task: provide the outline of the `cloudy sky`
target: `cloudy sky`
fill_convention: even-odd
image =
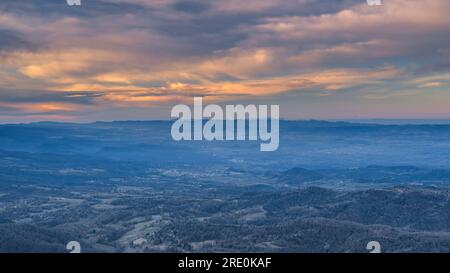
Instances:
[[[191,102],[194,95],[203,96],[208,103],[280,104],[282,117],[291,119],[426,118],[450,118],[450,0],[385,0],[383,6],[368,6],[365,0],[96,0],[82,0],[82,7],[69,7],[64,0],[0,0],[0,122],[26,122],[44,120],[82,122],[99,120],[170,119],[170,109],[174,104]]]

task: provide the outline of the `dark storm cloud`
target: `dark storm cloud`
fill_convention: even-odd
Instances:
[[[34,46],[34,45],[25,39],[20,33],[8,30],[2,29],[0,29],[0,53],[8,51],[13,51],[26,49],[31,50]]]
[[[21,1],[13,0],[2,0],[0,3],[0,11],[12,13],[35,15],[40,15],[53,17],[57,17],[69,15],[76,16],[80,16],[84,17],[102,14],[122,14],[128,12],[134,12],[142,10],[142,6],[129,3],[122,3],[118,0],[116,3],[112,2],[97,0],[82,0],[82,8],[73,7],[69,8],[67,4],[66,0],[19,0]]]
[[[37,103],[60,102],[77,104],[86,105],[91,105],[95,104],[95,99],[100,97],[104,95],[104,93],[98,92],[81,91],[77,92],[52,91],[30,90],[13,90],[15,89],[1,90],[0,88],[0,101],[4,103]]]
[[[210,8],[209,2],[203,1],[179,1],[174,4],[173,7],[176,11],[179,11],[194,14],[198,14],[202,13],[206,11]]]

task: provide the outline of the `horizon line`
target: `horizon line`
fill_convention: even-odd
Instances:
[[[279,118],[279,121],[296,122],[326,122],[335,123],[342,122],[358,124],[359,123],[367,123],[385,125],[393,125],[397,124],[408,125],[408,124],[415,125],[450,125],[450,118],[367,118],[323,119],[312,118],[306,119],[301,119]],[[138,122],[170,122],[178,119],[125,119],[123,120],[107,120],[85,121],[57,121],[47,120],[24,122],[0,122],[0,126],[7,125],[18,125],[49,124],[71,124],[86,125],[100,123]],[[227,119],[220,119],[223,121],[227,121]],[[204,121],[210,119],[201,119]],[[270,121],[270,118],[266,119]]]

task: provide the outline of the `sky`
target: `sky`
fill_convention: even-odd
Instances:
[[[82,6],[68,6],[65,0],[1,0],[0,5],[0,123],[41,121],[84,122],[103,120],[133,120],[170,119],[170,108],[179,103],[192,104],[192,96],[203,96],[205,103],[226,104],[280,104],[281,117],[288,119],[364,119],[373,118],[416,119],[450,119],[450,0],[384,0],[383,6],[370,6],[363,0],[82,0]]]

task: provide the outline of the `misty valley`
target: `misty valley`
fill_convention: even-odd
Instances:
[[[170,137],[171,121],[129,121],[125,122],[100,122],[88,124],[42,123],[0,125],[0,252],[68,252],[65,245],[71,241],[79,242],[83,252],[367,252],[367,242],[379,241],[383,252],[450,252],[450,125],[387,125],[343,122],[308,121],[280,121],[280,148],[273,153],[261,153],[256,142],[176,142]]]

